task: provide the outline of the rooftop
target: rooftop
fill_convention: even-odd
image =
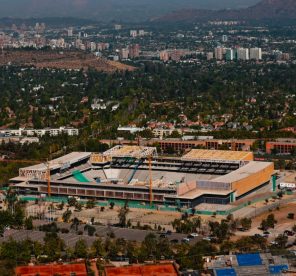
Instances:
[[[86,158],[90,157],[91,153],[89,152],[73,152],[59,158],[49,161],[49,166],[51,171],[52,170],[60,168],[64,165],[67,164],[71,165],[72,164],[80,161]],[[47,165],[46,162],[23,168],[21,169],[24,170],[34,170],[43,171],[47,169]]]
[[[196,149],[192,149],[189,153],[185,154],[182,158],[184,160],[206,160],[213,161],[217,160],[230,161],[249,161],[253,160],[253,154],[252,152],[240,151],[217,150],[210,150]]]
[[[121,157],[126,157],[141,158],[151,156],[155,156],[156,154],[156,149],[155,147],[151,147],[135,146],[134,145],[130,146],[126,145],[122,146],[123,145],[118,145],[105,152],[104,151],[104,156]]]
[[[236,170],[231,172],[231,173],[215,178],[215,182],[231,183],[242,179],[260,172],[265,169],[270,168],[268,167],[273,166],[273,162],[268,162],[252,161]]]

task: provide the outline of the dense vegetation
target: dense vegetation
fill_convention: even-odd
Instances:
[[[276,130],[283,127],[294,126],[296,122],[294,114],[296,110],[295,98],[296,84],[295,78],[296,66],[276,65],[235,64],[220,65],[172,65],[168,66],[161,64],[146,63],[142,65],[142,69],[133,72],[119,73],[112,75],[90,71],[86,74],[82,71],[46,70],[24,69],[12,67],[5,67],[0,69],[0,107],[1,111],[0,120],[2,126],[12,127],[31,126],[37,128],[50,126],[75,125],[86,126],[103,135],[112,134],[118,125],[123,125],[134,122],[139,125],[144,125],[149,120],[161,120],[172,121],[177,120],[177,115],[183,112],[192,121],[201,120],[205,123],[210,123],[219,120],[224,114],[230,114],[231,121],[238,122],[242,125],[251,125],[254,130]],[[89,107],[95,98],[103,99],[107,105],[107,109],[94,111]],[[120,102],[119,109],[111,111],[112,103]],[[81,101],[83,97],[89,97],[87,102]]]

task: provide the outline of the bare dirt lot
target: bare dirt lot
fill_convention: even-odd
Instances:
[[[27,51],[23,50],[13,50],[4,52],[0,59],[0,66],[6,65],[8,64],[22,66],[34,66],[37,68],[45,68],[68,69],[81,69],[86,70],[90,68],[94,69],[98,71],[111,72],[128,70],[131,71],[135,69],[134,67],[123,64],[119,62],[109,61],[102,58],[97,57],[91,54],[78,51],[64,51],[62,52],[47,50],[48,51],[38,50]]]

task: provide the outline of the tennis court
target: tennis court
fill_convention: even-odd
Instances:
[[[236,255],[239,266],[251,266],[262,265],[262,260],[259,254],[257,253],[253,253],[255,254],[238,254],[237,257]]]

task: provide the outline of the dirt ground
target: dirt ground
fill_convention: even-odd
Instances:
[[[288,213],[295,213],[295,217],[296,215],[296,202],[292,202],[285,205],[280,206],[279,210],[274,210],[270,212],[268,211],[255,217],[256,218],[252,218],[252,227],[249,231],[243,232],[237,231],[235,237],[233,237],[233,241],[243,236],[248,236],[256,234],[262,234],[262,231],[258,229],[263,219],[267,219],[265,218],[270,214],[274,214],[275,218],[277,222],[274,229],[267,229],[270,233],[268,240],[269,242],[275,239],[279,234],[284,234],[282,233],[286,230],[291,230],[294,225],[296,224],[296,219],[294,218],[293,220],[287,218]],[[292,242],[291,243],[295,240],[295,236],[291,236],[293,237],[289,237],[289,242]]]
[[[61,52],[55,51],[36,51],[26,51],[12,50],[10,51],[6,51],[0,60],[0,66],[8,64],[17,65],[30,66],[34,66],[38,68],[46,68],[69,69],[82,69],[86,70],[92,68],[99,71],[110,72],[120,71],[127,70],[131,71],[135,69],[134,67],[123,64],[119,62],[109,61],[102,58],[96,57],[91,54],[78,51],[65,51]]]

